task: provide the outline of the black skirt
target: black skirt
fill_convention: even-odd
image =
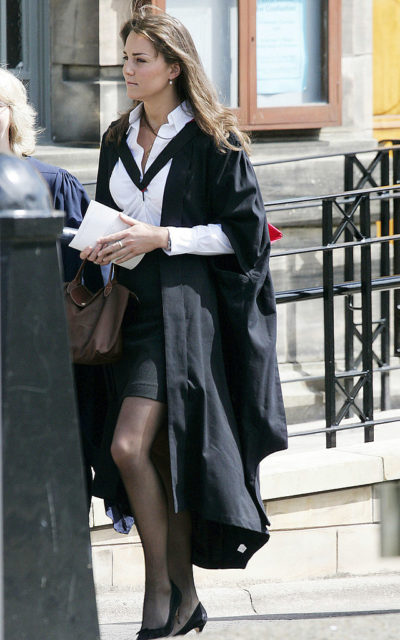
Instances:
[[[112,373],[115,392],[121,402],[126,397],[140,396],[166,403],[166,374],[163,317],[161,293],[159,255],[160,250],[156,250],[145,255],[138,265],[132,271],[119,266],[117,273],[117,278],[119,282],[134,292],[138,299],[132,306],[127,314],[123,327],[123,357],[112,368]]]

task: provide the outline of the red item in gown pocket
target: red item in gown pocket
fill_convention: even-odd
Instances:
[[[268,227],[270,238],[271,243],[273,243],[281,239],[283,236],[282,232],[271,224],[269,223],[268,222]]]

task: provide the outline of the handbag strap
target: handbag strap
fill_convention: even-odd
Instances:
[[[67,289],[66,289],[68,293],[78,286],[83,284],[82,280],[83,278],[83,273],[85,265],[88,259],[84,259],[81,263],[76,274],[72,280],[67,284]]]
[[[127,142],[127,137],[125,136],[117,148],[118,154],[130,178],[140,191],[144,192],[153,178],[184,145],[198,133],[198,126],[194,120],[190,120],[183,128],[166,146],[157,157],[141,179],[139,169],[133,157]]]
[[[69,292],[75,287],[83,284],[83,275],[85,266],[87,262],[87,259],[82,261],[82,262],[75,276],[72,281],[68,283],[67,290]],[[107,282],[104,287],[104,295],[107,296],[111,292],[114,281],[116,277],[114,265],[112,262]]]

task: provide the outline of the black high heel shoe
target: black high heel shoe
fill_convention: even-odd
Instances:
[[[194,629],[199,633],[202,631],[208,619],[206,611],[200,601],[193,613],[187,622],[174,636],[184,635]]]
[[[158,638],[163,638],[169,636],[172,632],[174,625],[175,619],[182,597],[181,592],[171,580],[171,592],[169,614],[167,622],[163,627],[157,628],[142,628],[137,634],[137,640],[152,640]]]

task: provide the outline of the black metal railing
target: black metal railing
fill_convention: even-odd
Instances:
[[[254,166],[259,167],[278,163],[283,164],[336,157],[343,158],[343,183],[345,192],[360,189],[400,183],[400,147],[397,140],[383,140],[384,146],[355,151],[289,158],[277,161],[256,162]],[[379,314],[375,322],[374,341],[380,340],[379,366],[382,370],[380,406],[382,410],[390,409],[389,373],[386,369],[390,358],[390,299],[388,290],[380,293],[380,305]],[[358,324],[355,320],[356,309],[354,305],[353,294],[346,296],[344,311],[345,321],[345,370],[354,369],[361,361],[361,351],[356,349],[361,340]],[[390,199],[380,198],[379,233],[384,236],[390,235],[390,221],[393,220],[393,233],[400,233],[399,201],[394,198],[391,212]],[[345,241],[349,243],[345,251],[344,270],[344,281],[354,280],[354,245],[350,244],[353,234],[350,224],[345,224]],[[394,292],[394,330],[395,354],[400,356],[400,289]],[[382,243],[380,257],[380,276],[390,275],[389,243]],[[400,273],[400,243],[394,243],[393,272]],[[345,205],[346,215],[351,219],[358,208],[353,209],[353,203],[348,201]],[[349,378],[345,383],[346,392],[350,392],[354,382]],[[290,201],[285,208],[290,208]],[[378,358],[375,351],[373,357]]]
[[[374,420],[373,390],[374,360],[378,366],[379,375],[386,377],[394,367],[390,367],[389,360],[383,361],[374,350],[374,343],[381,334],[382,320],[372,321],[372,292],[378,290],[389,295],[390,288],[400,288],[400,272],[390,274],[390,255],[385,273],[376,278],[372,277],[371,247],[377,244],[388,247],[390,241],[400,245],[400,233],[376,238],[371,237],[371,222],[370,207],[371,201],[393,202],[400,198],[400,184],[335,194],[282,200],[266,203],[266,209],[276,211],[306,206],[321,209],[322,245],[292,250],[273,252],[272,258],[305,253],[323,253],[323,287],[304,288],[276,293],[277,304],[297,301],[322,298],[324,305],[325,429],[297,432],[295,436],[325,432],[327,448],[336,446],[336,431],[363,427],[365,442],[374,440],[374,426],[383,422],[400,421],[400,417],[382,420]],[[334,303],[335,296],[342,295],[352,299],[354,308],[354,296],[357,292],[361,294],[361,304],[358,309],[361,313],[361,323],[354,323],[354,332],[360,343],[360,352],[349,367],[345,359],[345,371],[336,372]],[[352,280],[347,278],[346,263],[344,282],[336,283],[333,256],[335,250],[352,251],[357,247],[361,248],[360,281],[354,281],[354,255],[353,260]],[[357,416],[358,422],[342,424],[343,419],[349,417],[352,412]],[[390,327],[388,322],[386,329],[389,337]],[[399,349],[396,342],[395,353]]]

